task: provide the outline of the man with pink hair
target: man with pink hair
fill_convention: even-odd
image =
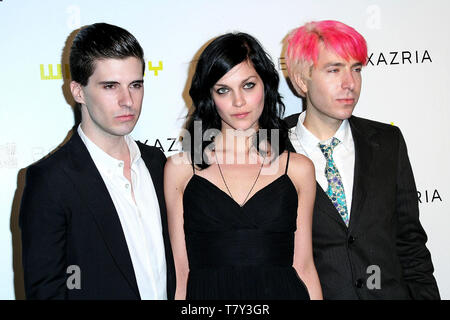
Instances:
[[[433,267],[430,253],[426,247],[427,236],[420,223],[416,187],[404,140],[398,127],[352,116],[361,88],[361,72],[367,61],[367,41],[354,29],[338,21],[319,21],[308,23],[290,33],[287,38],[286,59],[290,81],[299,95],[305,98],[306,111],[291,116],[285,119],[289,129],[290,150],[307,155],[315,164],[317,185],[313,224],[314,257],[325,299],[440,299],[439,292],[433,273]]]

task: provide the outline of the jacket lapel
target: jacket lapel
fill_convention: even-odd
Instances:
[[[141,152],[141,156],[150,174],[156,193],[161,212],[166,212],[165,205],[163,185],[163,177],[161,174],[160,166],[165,164],[154,163],[155,159],[154,155],[143,147],[139,141],[137,144]]]
[[[364,204],[370,183],[372,163],[374,154],[379,145],[374,138],[375,132],[371,127],[363,126],[360,119],[352,116],[349,120],[355,147],[355,159],[354,178],[352,196],[352,202],[349,225],[349,232],[356,228],[363,214],[366,210],[363,210]]]
[[[168,226],[166,208],[164,195],[163,172],[165,161],[165,157],[163,156],[159,158],[157,156],[157,152],[139,142],[136,142],[141,152],[141,156],[150,174],[158,200],[160,211],[162,228],[162,232],[165,249],[167,272],[167,293],[169,299],[173,299],[175,291],[175,274],[173,258],[170,241],[168,230]]]
[[[316,188],[315,209],[316,213],[318,210],[327,214],[327,215],[338,223],[342,225],[342,227],[347,228],[344,222],[335,208],[328,196],[316,180]],[[297,125],[299,114],[295,114],[283,119],[289,129],[294,127]],[[296,151],[292,144],[290,139],[287,139],[286,145],[286,149],[292,152],[296,152]]]
[[[139,299],[140,296],[130,255],[118,214],[105,184],[90,155],[87,149],[76,131],[68,143],[69,150],[71,151],[67,172],[79,193],[83,202],[89,209],[115,262],[133,290]]]
[[[342,225],[342,227],[347,228],[343,220],[330,199],[326,193],[322,188],[318,182],[316,182],[316,196],[315,205],[316,209],[326,213],[329,217],[333,219],[338,223]]]
[[[363,205],[367,194],[367,189],[370,182],[372,163],[374,153],[379,146],[377,142],[372,139],[376,132],[370,127],[364,126],[359,118],[352,116],[349,121],[355,146],[355,159],[354,178],[352,194],[352,202],[349,225],[349,232],[356,227],[361,218]],[[320,185],[316,181],[316,198],[315,207],[324,212],[343,226],[345,227],[345,224],[329,198]],[[299,114],[296,114],[284,119],[289,128],[296,126]],[[288,138],[287,145],[287,149],[295,153],[295,150]]]

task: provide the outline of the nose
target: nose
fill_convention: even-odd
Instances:
[[[129,88],[123,88],[120,92],[119,101],[119,105],[122,107],[131,107],[133,103],[133,101],[131,93]]]
[[[239,91],[235,91],[233,95],[233,106],[240,108],[241,107],[245,105],[246,101],[243,93]]]
[[[347,89],[351,91],[353,91],[355,87],[355,80],[354,75],[350,69],[349,71],[343,72],[342,87],[343,89]]]

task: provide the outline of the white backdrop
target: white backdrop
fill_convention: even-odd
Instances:
[[[420,198],[421,221],[429,236],[428,247],[431,251],[442,299],[450,299],[450,257],[447,250],[450,244],[449,188],[448,184],[450,156],[449,102],[450,40],[449,1],[391,0],[368,1],[360,0],[276,0],[238,0],[216,1],[211,0],[121,1],[23,1],[3,0],[0,4],[0,253],[0,299],[20,299],[24,298],[21,264],[20,232],[18,228],[18,212],[24,179],[24,169],[61,144],[74,124],[74,116],[67,90],[66,66],[68,49],[66,43],[72,39],[74,30],[84,25],[99,22],[111,23],[125,28],[135,35],[144,49],[147,66],[145,77],[145,98],[141,118],[133,134],[134,138],[163,148],[167,156],[178,150],[176,146],[171,146],[181,127],[189,104],[188,89],[190,63],[209,40],[225,32],[236,31],[248,32],[257,38],[271,55],[282,75],[284,64],[280,59],[282,47],[281,41],[290,30],[308,21],[327,19],[339,20],[356,28],[367,40],[371,59],[363,74],[363,90],[354,114],[399,126],[405,136]],[[286,115],[301,111],[301,102],[290,90],[283,77],[280,88],[287,107]]]

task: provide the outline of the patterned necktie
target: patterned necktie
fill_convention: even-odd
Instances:
[[[336,146],[340,143],[340,140],[334,137],[329,145],[324,145],[319,143],[319,147],[326,159],[325,175],[327,179],[328,183],[327,195],[330,199],[338,212],[341,216],[346,226],[348,226],[349,220],[347,207],[345,194],[342,179],[334,161],[333,156],[333,151]]]

